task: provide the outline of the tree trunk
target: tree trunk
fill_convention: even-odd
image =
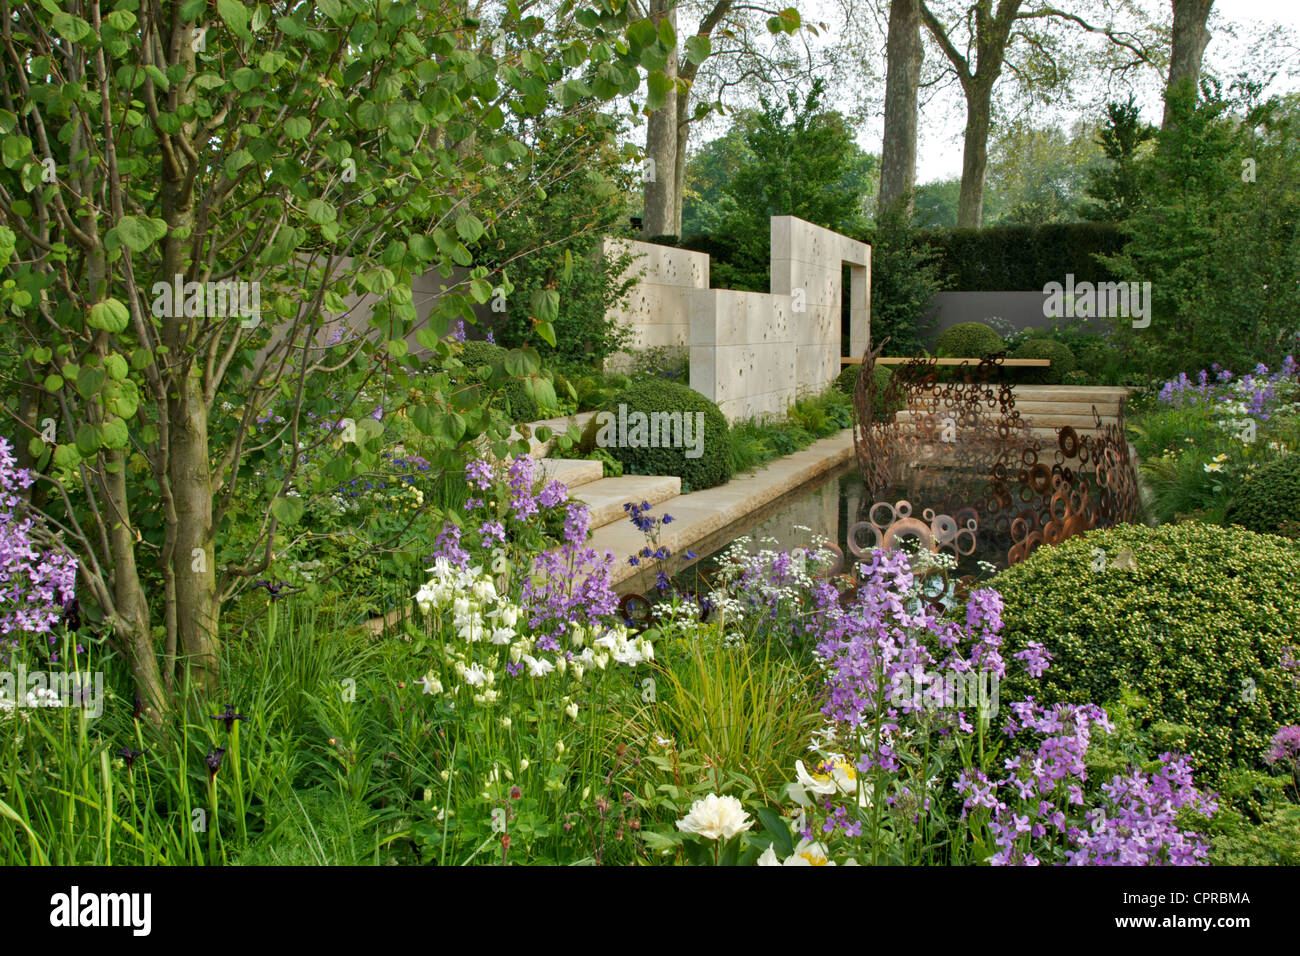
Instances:
[[[675,209],[673,234],[681,236],[685,185],[685,170],[689,132],[689,117],[690,99],[688,95],[680,94],[676,98],[677,127],[676,132],[674,172]]]
[[[957,227],[962,228],[979,228],[982,223],[982,211],[987,169],[987,143],[989,134],[992,85],[976,81],[970,84],[966,92],[967,118],[964,136],[963,164],[959,202]]]
[[[169,479],[175,504],[176,524],[175,550],[173,556],[176,614],[181,649],[189,670],[191,687],[204,690],[213,689],[219,675],[218,656],[218,616],[212,512],[212,484],[208,451],[207,412],[198,381],[190,375],[181,395],[172,402]]]
[[[646,153],[649,163],[645,169],[643,231],[644,238],[673,234],[676,227],[677,201],[676,167],[677,161],[677,97],[675,91],[668,91],[662,107],[651,114],[647,128]],[[650,0],[650,18],[656,25],[665,18],[676,27],[675,0]],[[677,74],[677,55],[675,50],[669,57],[664,69],[665,76],[675,81]]]
[[[1170,69],[1166,87],[1163,125],[1168,126],[1171,120],[1170,107],[1171,94],[1186,83],[1195,86],[1199,80],[1204,51],[1211,37],[1206,24],[1214,0],[1172,0],[1173,15]]]
[[[193,346],[199,336],[194,325],[212,320],[196,316],[186,316],[177,302],[174,315],[163,318],[161,337],[177,364],[169,371],[167,478],[174,509],[172,526],[174,549],[170,556],[174,595],[168,595],[174,606],[179,642],[193,690],[213,690],[219,676],[218,643],[219,604],[217,600],[213,518],[213,493],[208,431],[208,412]],[[162,216],[170,228],[163,244],[162,277],[168,281],[187,272],[190,236],[195,224],[193,185],[184,164],[164,165],[160,193]],[[182,43],[180,61],[189,77],[196,72],[192,45]],[[180,136],[196,136],[194,123],[181,129]],[[181,105],[188,105],[193,95],[180,93]],[[187,81],[182,89],[192,89]]]
[[[909,214],[911,210],[911,192],[915,185],[918,121],[918,90],[923,51],[920,33],[920,0],[891,0],[887,43],[887,69],[884,123],[878,209],[882,212],[906,195]]]

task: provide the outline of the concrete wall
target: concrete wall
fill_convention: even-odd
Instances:
[[[631,271],[640,279],[623,308],[610,311],[608,318],[631,327],[636,349],[662,346],[690,348],[690,386],[716,402],[729,420],[780,415],[799,394],[822,390],[840,372],[842,265],[851,266],[851,354],[865,352],[869,331],[870,246],[787,215],[771,219],[771,292],[766,294],[709,288],[709,257],[705,254],[634,241],[606,240],[606,250],[629,248],[638,258]],[[618,354],[607,363],[607,369],[626,368],[630,356]]]
[[[927,318],[930,324],[926,333],[932,339],[948,328],[959,323],[972,321],[987,322],[989,317],[1000,317],[1018,330],[1049,327],[1053,321],[1043,315],[1045,296],[1041,291],[1014,291],[992,292],[953,291],[938,293],[932,302]]]

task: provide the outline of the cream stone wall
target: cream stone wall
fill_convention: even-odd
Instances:
[[[802,393],[820,391],[840,372],[842,264],[850,263],[851,354],[862,355],[869,340],[870,246],[793,217],[771,217],[771,293],[753,293],[708,288],[709,257],[705,254],[635,241],[606,240],[606,251],[629,247],[638,258],[631,269],[640,279],[622,309],[612,310],[607,317],[631,327],[636,349],[664,346],[690,348],[690,386],[716,402],[728,420],[780,415]],[[606,368],[625,368],[630,356],[612,356]]]

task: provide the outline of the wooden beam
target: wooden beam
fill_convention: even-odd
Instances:
[[[1052,363],[1047,359],[1017,359],[1012,358],[1003,360],[1001,367],[1048,367]],[[966,365],[977,366],[981,360],[962,358],[939,358],[933,360],[938,366],[955,366]],[[878,365],[902,365],[914,360],[908,357],[881,357],[876,360]],[[862,364],[862,357],[841,357],[841,366]]]

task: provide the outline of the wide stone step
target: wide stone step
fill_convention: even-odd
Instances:
[[[617,477],[602,478],[579,486],[572,496],[582,501],[589,506],[591,514],[589,527],[594,530],[621,520],[628,520],[623,505],[629,502],[639,504],[647,501],[652,505],[657,505],[679,496],[681,489],[681,478],[674,476],[649,476],[626,475]]]
[[[548,479],[560,481],[570,490],[601,480],[603,476],[603,466],[601,462],[581,459],[569,459],[543,458],[538,461],[541,471]]]
[[[1050,429],[1069,426],[1079,430],[1090,430],[1095,428],[1096,422],[1090,411],[1086,414],[1071,415],[1053,414],[1023,414],[1022,418],[1028,421],[1033,429]],[[909,410],[900,410],[896,416],[896,422],[907,423],[920,417]],[[1102,415],[1102,425],[1113,424],[1117,421],[1115,416]],[[989,425],[994,424],[994,419],[989,419]]]

